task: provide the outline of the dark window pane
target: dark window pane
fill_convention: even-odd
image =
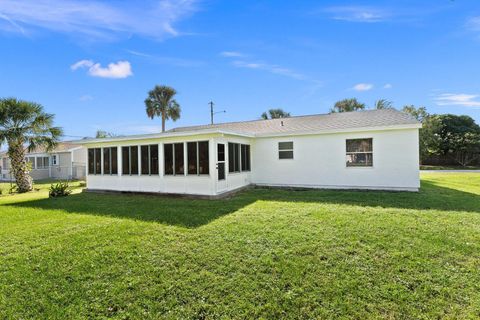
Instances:
[[[111,174],[118,174],[118,166],[117,151],[117,147],[112,147],[111,150]]]
[[[173,144],[165,144],[164,147],[164,174],[167,175],[173,175]]]
[[[129,163],[130,156],[129,155],[129,147],[122,147],[122,174],[124,175],[128,175],[130,174]]]
[[[218,161],[225,161],[225,145],[223,144],[217,144],[217,155]]]
[[[203,141],[198,143],[199,163],[199,174],[209,174],[209,142],[207,141]]]
[[[351,153],[346,155],[346,165],[349,167],[368,167],[373,165],[373,154],[371,153]]]
[[[149,174],[149,146],[141,146],[141,173],[147,175]]]
[[[346,151],[349,152],[372,152],[373,148],[373,141],[370,137],[369,139],[350,139],[346,140]]]
[[[239,172],[240,170],[240,146],[239,144],[235,144],[235,172]]]
[[[279,142],[279,150],[293,150],[293,142]]]
[[[279,151],[279,159],[293,159],[293,151]]]
[[[132,146],[131,148],[130,146],[131,152],[131,156],[130,154],[131,160],[131,161],[130,165],[131,169],[130,171],[132,175],[137,174],[138,174],[139,170],[138,172],[138,147],[136,146]]]
[[[222,162],[218,163],[218,180],[224,180],[225,178],[225,162]]]
[[[104,148],[103,151],[103,173],[106,174],[110,174],[110,148]]]
[[[95,172],[94,167],[95,169],[94,160],[94,149],[88,149],[88,173],[90,174],[94,174]]]
[[[158,175],[159,173],[159,166],[158,149],[158,145],[150,145],[150,164],[151,172],[149,172],[153,175]]]
[[[188,142],[187,145],[187,150],[188,168],[188,174],[197,174],[197,142]]]
[[[242,144],[241,147],[241,170],[243,171],[247,171],[247,164],[246,145]]]
[[[184,174],[184,148],[183,143],[176,143],[175,145],[174,143],[175,163],[175,175],[179,175]]]
[[[96,148],[95,151],[95,174],[101,174],[101,148]]]
[[[229,172],[233,172],[235,171],[234,164],[235,163],[234,156],[235,158],[234,144],[232,143],[228,143],[228,156]]]

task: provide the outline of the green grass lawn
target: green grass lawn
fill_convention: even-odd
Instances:
[[[226,200],[195,200],[149,196],[90,194],[77,192],[66,198],[48,199],[45,185],[35,193],[0,196],[0,319],[46,319],[139,318],[143,319],[288,318],[396,318],[401,319],[480,318],[480,173],[432,173],[422,175],[422,190],[418,193],[331,191],[287,191],[256,189],[246,191]]]

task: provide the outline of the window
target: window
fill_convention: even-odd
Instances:
[[[58,156],[56,155],[52,155],[52,165],[58,165]]]
[[[250,145],[241,144],[241,170],[244,171],[249,171],[251,170],[250,157]]]
[[[5,170],[9,169],[9,167],[8,158],[3,158],[2,161],[3,169]]]
[[[88,173],[92,175],[102,174],[101,173],[101,148],[91,148],[89,149],[88,150]]]
[[[141,173],[144,175],[155,175],[159,174],[159,168],[158,161],[159,163],[158,152],[158,145],[146,145],[141,147]]]
[[[122,147],[122,174],[125,175],[137,175],[138,173],[138,146],[128,146],[126,147]]]
[[[31,169],[35,169],[35,157],[26,157],[25,159],[27,163],[29,163],[31,167]]]
[[[118,174],[117,153],[117,147],[111,147],[107,148],[103,148],[103,174],[107,174],[114,175]]]
[[[47,169],[49,166],[49,157],[37,157],[36,160],[36,168],[39,169]]]
[[[346,167],[369,167],[373,166],[373,141],[372,137],[367,139],[346,139]]]
[[[294,158],[293,149],[293,142],[291,141],[289,142],[279,142],[278,145],[279,155],[279,159],[292,159]]]
[[[229,159],[228,158],[229,166],[229,172],[231,173],[236,172],[240,172],[240,144],[236,143],[228,143],[228,147]]]
[[[184,143],[176,143],[174,144],[164,144],[164,169],[165,175],[184,175]]]
[[[209,174],[209,146],[208,141],[203,141],[199,142],[187,142],[187,148],[188,174],[196,175],[205,174]]]

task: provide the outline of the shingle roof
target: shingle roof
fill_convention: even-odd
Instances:
[[[404,125],[420,125],[418,121],[409,115],[394,109],[385,109],[381,110],[370,110],[339,113],[298,116],[280,119],[260,120],[203,125],[174,128],[167,132],[186,132],[209,129],[221,129],[241,133],[260,135],[279,134],[289,134],[320,131],[330,131],[354,129],[378,127],[384,127]]]
[[[27,152],[30,153],[56,153],[69,151],[71,149],[80,147],[78,146],[80,145],[70,142],[71,141],[67,141],[63,142],[59,142],[56,147],[53,150],[47,151],[44,147],[40,147],[31,152]]]

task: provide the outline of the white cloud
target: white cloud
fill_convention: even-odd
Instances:
[[[293,70],[276,65],[264,63],[256,62],[250,62],[239,60],[235,60],[237,61],[233,61],[233,65],[240,68],[244,68],[262,70],[267,72],[284,76],[299,80],[305,80],[306,76],[297,72]]]
[[[93,100],[93,96],[86,94],[88,95],[84,95],[80,96],[79,100],[83,102],[88,101],[89,101]]]
[[[389,83],[386,84],[382,87],[385,89],[391,89],[392,87],[393,86]]]
[[[90,40],[102,39],[113,40],[119,37],[130,37],[134,35],[144,36],[159,39],[169,36],[176,36],[181,33],[175,28],[174,24],[196,11],[196,0],[160,0],[145,2],[116,1],[114,4],[98,0],[15,0],[1,0],[0,5],[0,28],[7,32],[20,31],[24,34],[32,32],[36,29],[43,29],[57,32],[81,35]]]
[[[368,91],[372,89],[373,89],[374,85],[373,84],[365,83],[361,83],[354,85],[352,89],[356,91]]]
[[[242,52],[230,51],[224,51],[220,53],[221,56],[226,57],[234,57],[238,58],[241,57],[245,57],[245,54],[241,53]]]
[[[480,16],[476,16],[478,17],[473,17],[467,20],[467,21],[466,25],[469,30],[476,31],[480,31]]]
[[[459,94],[446,93],[438,95],[435,99],[436,104],[441,106],[452,105],[470,107],[480,107],[480,95],[476,94]]]
[[[381,22],[386,20],[391,17],[391,13],[383,9],[363,6],[338,6],[327,8],[325,11],[332,14],[331,18],[336,20],[340,20],[354,22],[364,22],[368,23]]]
[[[111,63],[106,67],[102,67],[99,63],[95,63],[90,60],[80,60],[71,66],[71,70],[74,71],[80,68],[88,68],[88,74],[95,77],[109,78],[113,78],[118,79],[127,77],[133,75],[129,61],[119,61],[116,63]]]

